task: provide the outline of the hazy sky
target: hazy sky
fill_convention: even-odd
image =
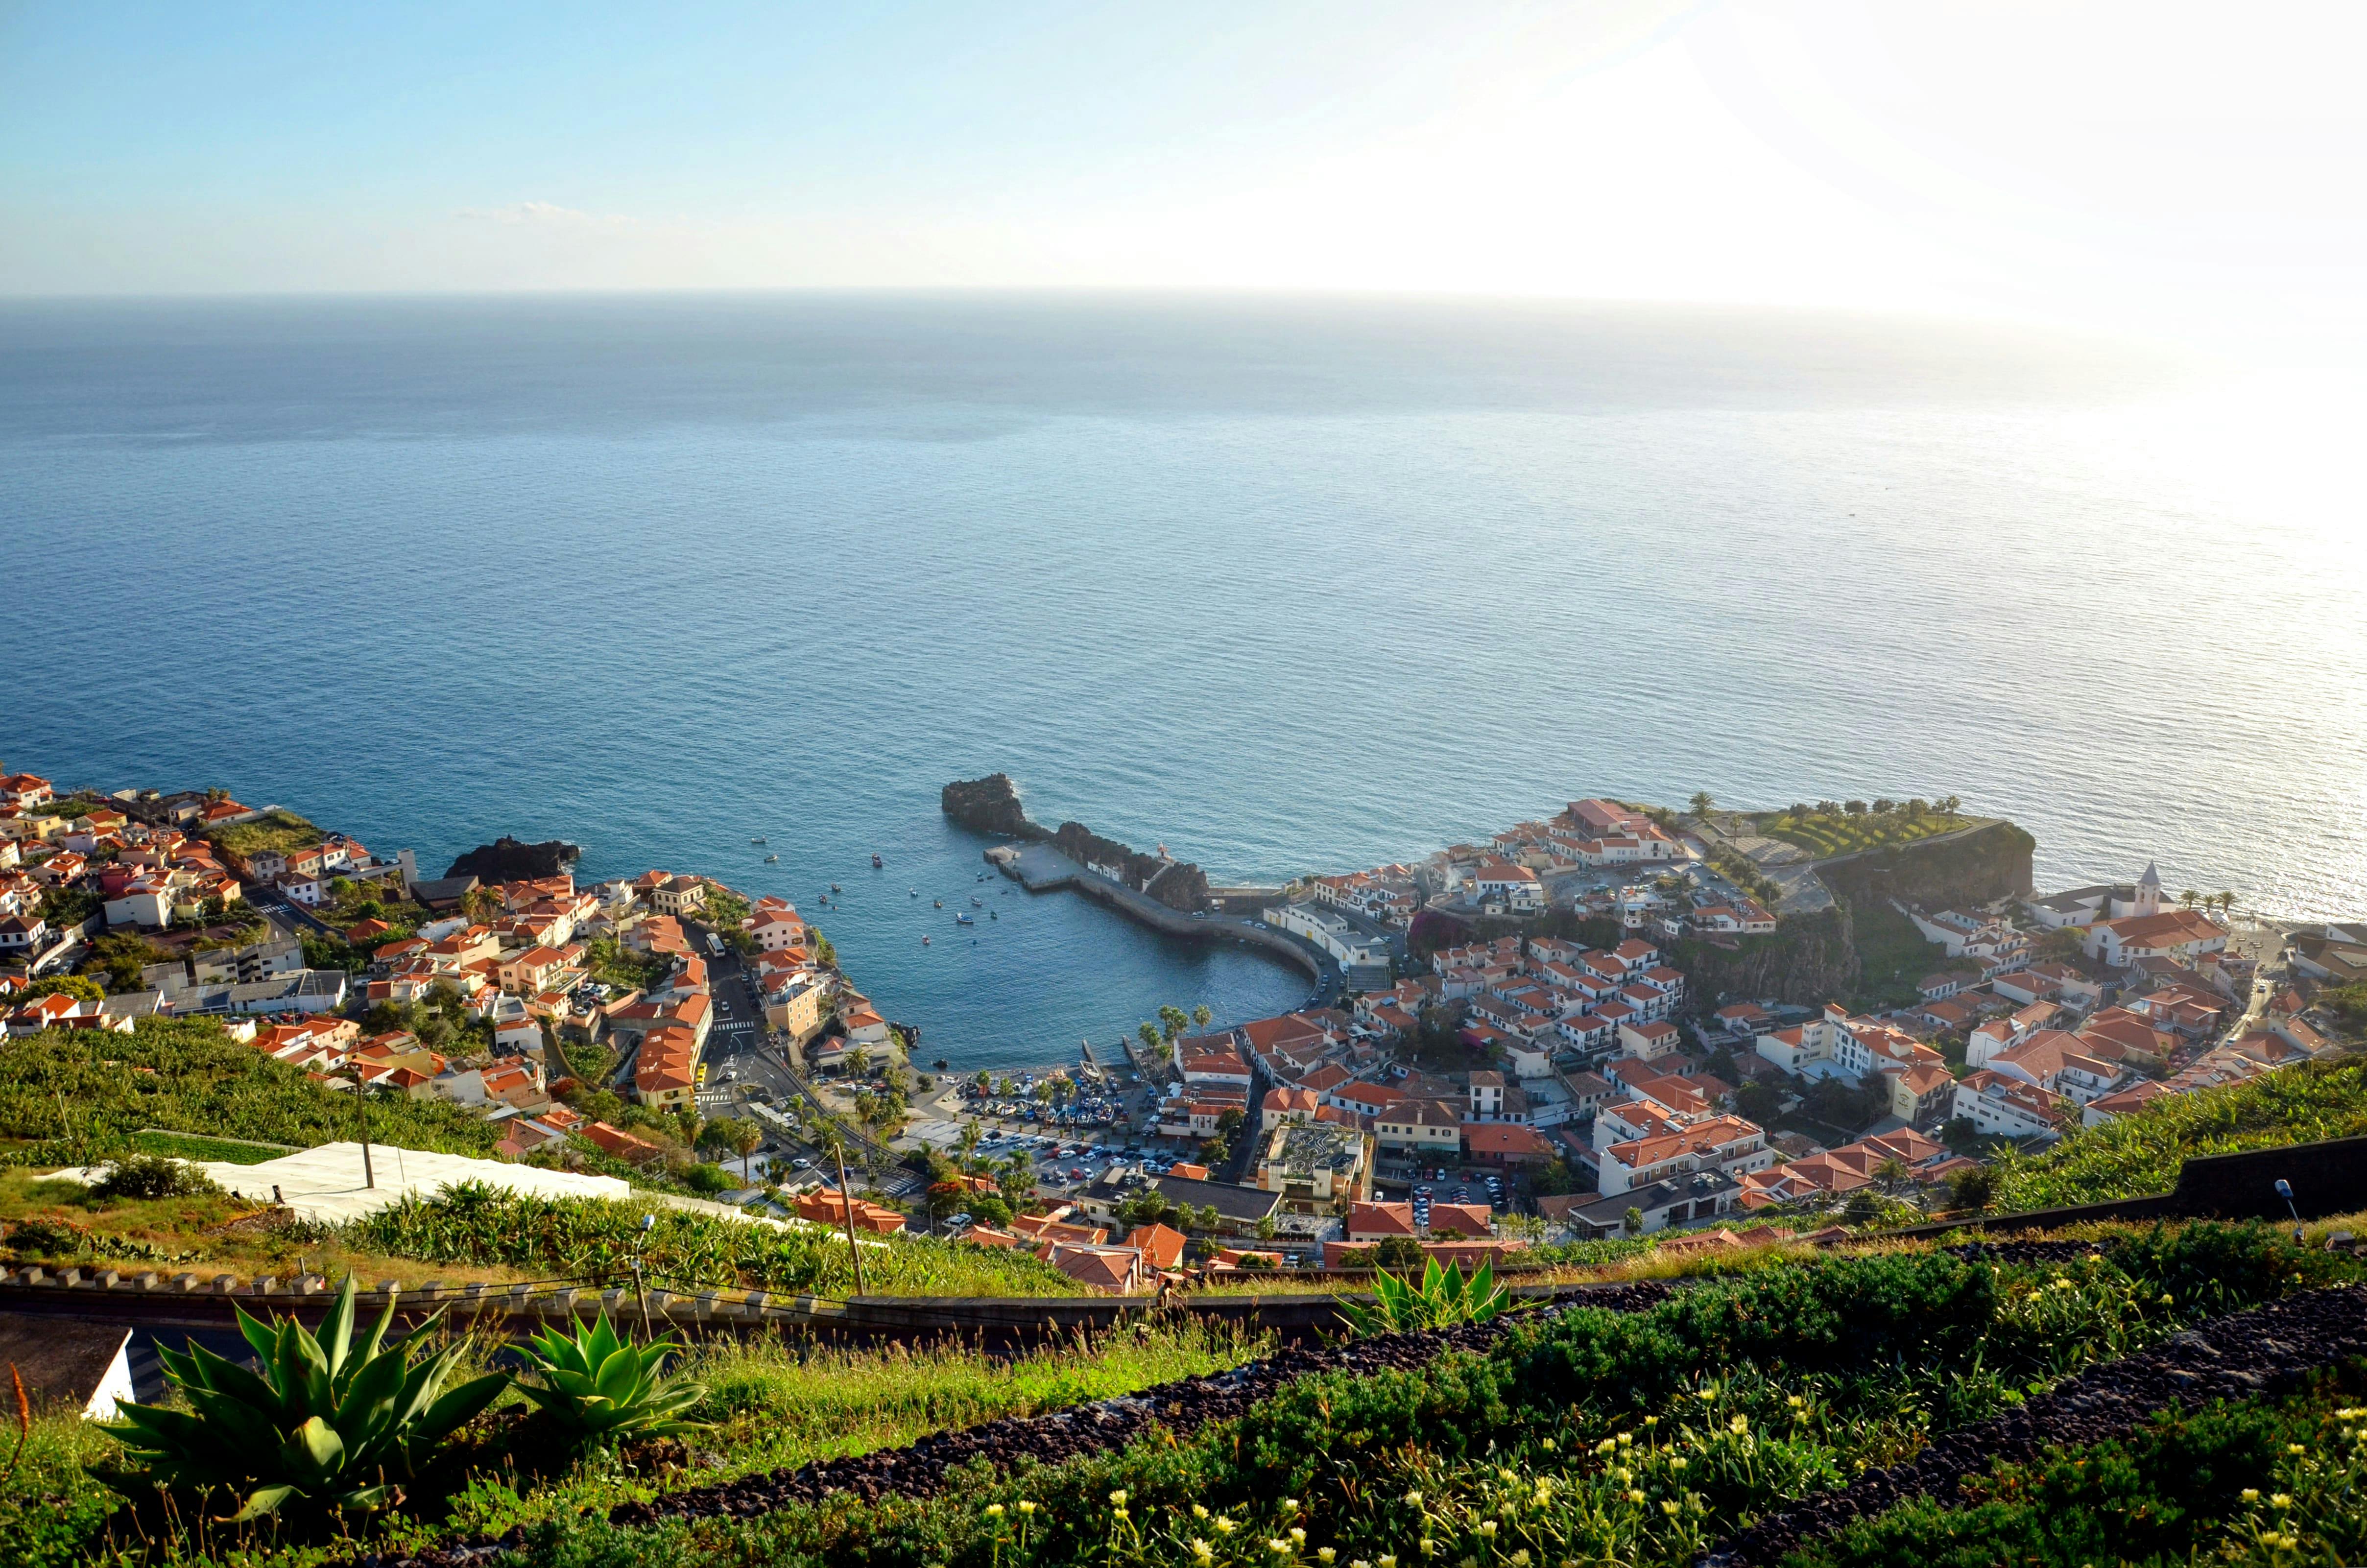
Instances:
[[[1197,0],[1197,4],[470,5],[0,4],[0,291],[6,294],[831,286],[1194,286],[1632,297],[2008,312],[2207,338],[2293,337],[2367,323],[2367,97],[2356,86],[2367,12],[2361,5],[1768,0],[1764,3]]]

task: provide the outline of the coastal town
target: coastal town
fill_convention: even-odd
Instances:
[[[667,869],[582,884],[569,845],[485,845],[436,876],[279,807],[251,808],[220,791],[71,791],[21,772],[0,779],[0,1002],[7,1032],[134,1030],[143,1018],[213,1018],[235,1040],[353,1097],[441,1100],[493,1123],[499,1162],[619,1175],[756,1219],[885,1235],[909,1229],[1036,1255],[1089,1290],[1120,1293],[1265,1270],[1354,1269],[1422,1260],[1510,1265],[1535,1247],[1669,1233],[1692,1248],[1979,1207],[1992,1160],[2183,1095],[2345,1049],[2320,993],[2367,976],[2367,927],[2238,924],[2230,896],[2167,895],[2157,873],[2043,896],[2006,874],[1942,904],[1886,900],[1929,968],[1890,996],[1803,995],[1797,974],[1738,995],[1749,960],[1834,904],[1827,880],[1892,844],[1983,848],[2018,831],[1942,801],[1850,801],[1739,817],[1698,795],[1688,813],[1593,798],[1421,860],[1263,888],[1211,888],[1195,868],[1106,844],[1071,862],[1050,841],[985,852],[989,864],[1024,881],[1055,862],[1056,882],[1211,940],[1254,940],[1300,961],[1318,980],[1309,1006],[1277,1016],[1230,1021],[1169,1004],[1127,1040],[1016,1075],[913,1062],[912,1038],[843,973],[826,939],[792,903]]]

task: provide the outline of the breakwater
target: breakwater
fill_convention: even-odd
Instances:
[[[1001,844],[985,851],[983,859],[1032,893],[1071,890],[1116,909],[1161,933],[1195,941],[1235,941],[1264,950],[1307,971],[1325,996],[1333,995],[1345,980],[1337,964],[1307,942],[1251,919],[1217,913],[1183,913],[1139,891],[1087,868],[1047,842],[1038,840]]]

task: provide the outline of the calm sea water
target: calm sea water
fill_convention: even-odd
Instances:
[[[2170,888],[2230,889],[2264,912],[2367,913],[2367,557],[2348,458],[2361,401],[2350,378],[2225,372],[1990,330],[1731,312],[1257,299],[803,297],[9,305],[0,310],[0,646],[13,677],[0,759],[72,783],[228,785],[431,863],[504,831],[581,841],[589,875],[670,866],[798,899],[888,1011],[963,1066],[1052,1060],[1173,1002],[1240,1018],[1292,1004],[1303,981],[1251,955],[1166,943],[1077,900],[1006,895],[934,804],[943,781],[1007,769],[1035,812],[1195,858],[1220,878],[1273,878],[1411,855],[1598,791],[1674,802],[1703,787],[1728,804],[1953,793],[2035,830],[2042,883],[2129,874],[2157,857]],[[970,933],[950,922],[974,892],[1003,917]]]

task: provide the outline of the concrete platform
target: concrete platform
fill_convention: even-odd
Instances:
[[[365,1186],[361,1145],[348,1142],[322,1145],[256,1165],[193,1161],[225,1189],[250,1198],[270,1199],[276,1186],[285,1204],[301,1219],[336,1224],[355,1220],[413,1195],[429,1197],[470,1180],[512,1192],[552,1198],[596,1198],[630,1201],[634,1191],[625,1180],[372,1144],[369,1151],[376,1186]],[[740,1216],[721,1205],[645,1196],[647,1201]],[[95,1185],[106,1167],[55,1171],[55,1177]]]

